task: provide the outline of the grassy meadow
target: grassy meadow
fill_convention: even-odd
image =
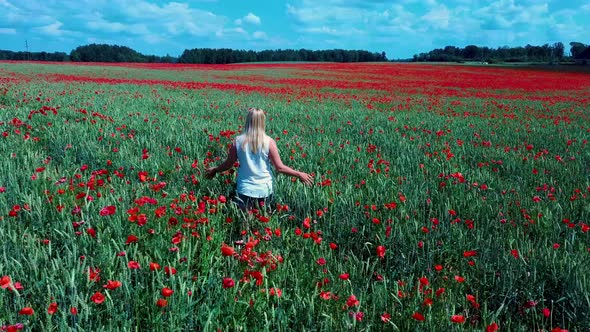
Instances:
[[[147,65],[0,63],[0,327],[10,331],[291,331],[590,331],[590,74],[463,66],[403,64],[369,64]],[[222,162],[234,137],[241,132],[248,106],[267,110],[267,133],[277,141],[283,163],[314,175],[315,185],[309,188],[282,175],[276,176],[274,214],[254,210],[244,215],[229,203],[235,189],[234,170],[205,180],[204,168]],[[233,244],[244,237],[246,245]]]

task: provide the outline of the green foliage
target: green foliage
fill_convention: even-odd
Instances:
[[[44,52],[46,51],[38,52],[29,52],[19,51],[17,52],[5,50],[0,50],[0,60],[10,60],[23,61],[21,60],[30,61],[56,61],[58,62],[69,61],[69,57],[66,53],[62,52]]]
[[[590,218],[588,199],[590,162],[586,90],[514,96],[509,90],[495,98],[412,94],[379,102],[371,90],[347,89],[350,99],[316,99],[209,89],[185,90],[161,86],[33,81],[16,84],[8,95],[28,96],[11,102],[0,114],[0,154],[3,163],[0,176],[0,277],[10,276],[15,290],[0,289],[0,325],[23,323],[26,329],[66,331],[174,330],[275,331],[305,330],[482,331],[493,322],[510,331],[549,330],[557,326],[574,331],[588,331],[590,281],[587,277],[589,232],[581,229]],[[241,131],[244,105],[258,105],[268,111],[267,132],[277,140],[283,162],[294,168],[314,173],[316,185],[310,189],[277,175],[274,189],[277,202],[290,208],[268,216],[267,221],[238,210],[219,196],[231,196],[236,175],[228,172],[208,181],[203,176],[204,167],[221,162],[232,139],[221,133]],[[243,236],[252,240],[252,250],[232,244]],[[222,244],[235,248],[237,255],[221,255]],[[460,325],[451,322],[452,315],[463,315],[467,321]],[[94,303],[91,298],[97,291],[105,295],[104,302]],[[24,306],[36,310],[33,316],[17,314]],[[118,289],[105,288],[109,279],[123,283]],[[53,112],[28,114],[45,106],[57,109]],[[55,301],[59,310],[51,316],[46,309]],[[224,289],[223,278],[231,278],[236,285]],[[112,214],[100,212],[109,205],[117,208]],[[416,312],[425,315],[424,322],[412,318]],[[175,292],[169,296],[161,295],[165,286]],[[260,284],[250,273],[261,272]],[[129,262],[138,262],[140,269],[129,268]],[[112,75],[119,75],[117,69],[104,68]],[[391,321],[381,321],[386,312]],[[167,306],[156,305],[163,298]]]
[[[197,49],[185,50],[178,60],[181,63],[225,64],[231,63],[254,62],[268,62],[303,61],[312,62],[316,61],[329,62],[372,62],[387,61],[385,52],[379,53],[373,53],[362,50],[345,50],[341,49],[327,50],[309,50],[305,49],[295,50],[291,49],[279,50],[248,51],[242,50],[201,48]]]
[[[70,52],[70,57],[71,61],[80,62],[133,62],[137,63],[148,62],[172,62],[169,56],[163,58],[152,56],[146,56],[130,48],[125,46],[101,44],[91,44],[89,45],[80,46]]]
[[[444,48],[438,48],[427,52],[413,55],[413,62],[426,62],[431,61],[438,62],[461,61],[500,62],[553,62],[563,60],[565,47],[562,42],[557,42],[552,45],[546,44],[540,46],[536,46],[528,44],[525,46],[511,47],[505,46],[496,48],[484,47],[473,45],[469,45],[463,48],[452,46],[447,46]],[[575,51],[572,45],[572,57],[574,57],[580,46],[575,46]]]

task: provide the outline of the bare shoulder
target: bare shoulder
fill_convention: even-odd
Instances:
[[[272,150],[277,150],[277,148],[276,141],[271,137],[267,135],[266,137],[267,137],[268,144],[269,150],[274,149]]]

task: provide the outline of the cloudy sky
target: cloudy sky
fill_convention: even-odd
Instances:
[[[450,45],[461,47],[471,44],[490,47],[536,45],[561,41],[565,44],[567,53],[570,41],[590,42],[590,0],[382,0],[195,0],[191,1],[145,0],[0,0],[0,49],[19,51],[25,50],[25,40],[31,51],[60,51],[68,53],[77,46],[93,43],[104,43],[128,46],[144,54],[179,56],[184,49],[209,47],[258,50],[269,49],[305,48],[314,50],[335,48],[368,50],[372,52],[386,52],[389,59],[408,58],[415,54]]]

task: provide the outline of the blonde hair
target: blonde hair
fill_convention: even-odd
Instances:
[[[259,147],[260,145],[264,149],[266,149],[267,143],[265,129],[265,114],[263,110],[258,108],[249,108],[248,113],[245,124],[245,128],[243,134],[245,138],[243,142],[245,144],[249,144],[252,153],[258,153]]]

